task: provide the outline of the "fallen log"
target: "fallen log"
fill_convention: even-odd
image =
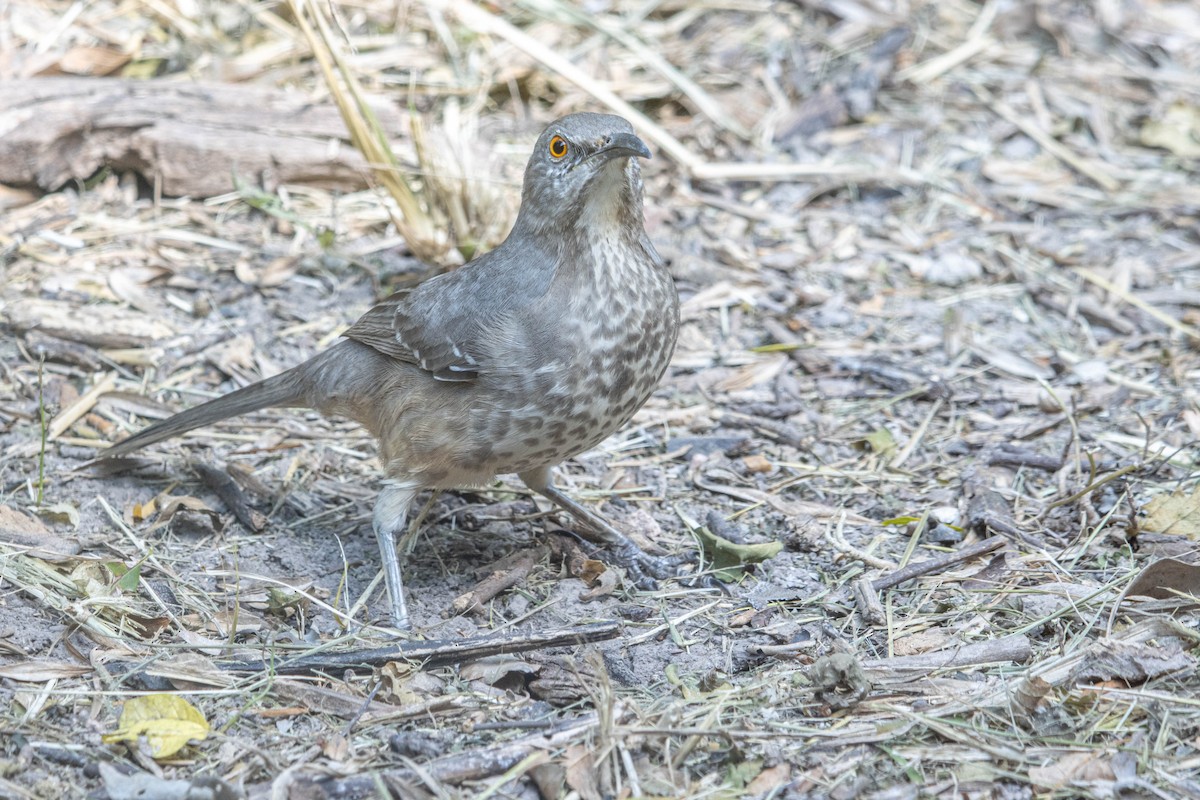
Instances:
[[[306,94],[248,85],[91,78],[36,78],[0,81],[0,184],[54,191],[71,182],[85,180],[104,167],[135,171],[165,196],[207,197],[231,191],[237,180],[271,190],[279,184],[303,184],[349,192],[367,187],[368,164],[349,142],[340,114],[332,103],[314,101]],[[384,129],[397,134],[407,128],[397,107],[381,99],[373,107]]]

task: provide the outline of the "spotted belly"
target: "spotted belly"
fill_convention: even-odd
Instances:
[[[506,331],[508,346],[482,359],[480,373],[474,381],[441,384],[421,396],[421,407],[408,406],[403,415],[418,415],[423,422],[397,426],[408,434],[401,440],[392,439],[385,463],[390,474],[427,486],[456,487],[485,484],[498,474],[527,473],[550,467],[596,446],[628,422],[654,391],[673,354],[678,328],[678,297],[669,274],[656,261],[625,262],[597,251],[596,259],[606,267],[595,274],[590,285],[570,281],[548,293],[539,305],[527,308],[522,326]]]
[[[480,438],[488,441],[487,453],[477,453],[495,474],[520,473],[554,465],[594,447],[624,426],[651,395],[665,371],[675,347],[676,324],[673,306],[667,306],[667,313],[643,314],[627,321],[616,320],[617,337],[605,337],[602,331],[574,338],[597,344],[565,361],[543,365],[522,390],[511,395],[524,398],[520,405],[503,410],[506,421],[498,426],[494,408],[477,410]]]
[[[520,473],[553,465],[593,448],[625,425],[652,393],[662,371],[637,375],[625,368],[617,367],[610,370],[600,368],[585,376],[578,376],[580,389],[568,396],[550,392],[512,412],[505,434],[491,438],[486,461],[492,473]]]

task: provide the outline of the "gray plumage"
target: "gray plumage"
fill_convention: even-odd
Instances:
[[[541,134],[526,167],[520,211],[511,233],[500,246],[465,265],[384,300],[361,317],[335,346],[290,370],[164,420],[111,447],[105,456],[118,456],[215,421],[267,407],[308,407],[356,419],[378,438],[386,483],[376,506],[375,521],[396,625],[407,624],[393,537],[403,528],[411,498],[422,488],[482,485],[498,474],[512,473],[596,529],[599,536],[632,558],[630,566],[661,573],[661,565],[641,555],[620,532],[549,485],[549,470],[556,464],[596,445],[624,424],[649,396],[669,363],[678,329],[678,298],[672,280],[644,231],[639,158],[651,155],[626,121],[612,115],[574,114],[556,121]]]

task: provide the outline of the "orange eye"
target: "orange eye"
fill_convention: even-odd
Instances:
[[[568,144],[564,138],[556,135],[549,141],[549,153],[556,159],[561,159],[568,153]]]

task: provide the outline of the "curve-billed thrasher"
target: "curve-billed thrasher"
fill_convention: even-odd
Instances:
[[[526,167],[520,212],[510,235],[499,247],[461,267],[384,300],[359,319],[336,345],[294,368],[164,420],[109,448],[103,457],[118,456],[209,423],[267,407],[308,407],[356,419],[377,437],[386,480],[374,508],[373,525],[381,553],[394,625],[406,627],[407,615],[395,543],[415,494],[424,488],[480,486],[502,473],[511,473],[591,527],[634,566],[662,578],[663,564],[642,554],[623,533],[549,484],[551,467],[598,444],[630,419],[651,393],[671,358],[678,330],[678,297],[670,275],[644,231],[639,161],[651,155],[628,122],[618,116],[583,113],[560,118],[541,134]]]

